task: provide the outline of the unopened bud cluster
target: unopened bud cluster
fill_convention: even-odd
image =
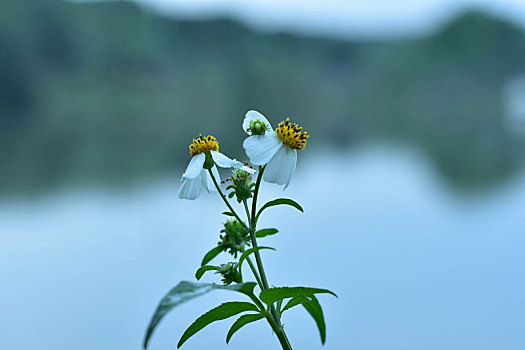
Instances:
[[[242,169],[233,169],[231,177],[225,180],[225,182],[230,180],[231,184],[225,189],[233,191],[228,194],[229,198],[235,197],[239,203],[253,197],[252,196],[252,190],[255,185],[252,181],[252,176],[249,172]],[[247,166],[247,163],[244,164]]]
[[[224,251],[227,251],[236,258],[238,252],[243,252],[245,248],[250,242],[249,237],[249,233],[245,226],[235,219],[230,219],[224,223],[224,228],[221,232],[220,238],[219,245],[222,246]]]
[[[238,269],[238,263],[234,262],[230,262],[225,264],[221,264],[219,269],[215,272],[221,275],[222,277],[222,281],[225,285],[229,285],[233,282],[237,283],[241,283],[242,282],[242,278],[240,273]]]

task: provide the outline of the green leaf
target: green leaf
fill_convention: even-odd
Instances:
[[[222,213],[224,215],[233,217],[235,215],[233,213],[226,211]]]
[[[267,304],[270,305],[277,301],[281,299],[298,297],[302,296],[309,297],[319,293],[328,293],[333,295],[337,297],[336,294],[326,289],[322,289],[306,287],[279,287],[275,288],[272,288],[262,291],[260,295],[260,299]]]
[[[212,260],[219,254],[223,251],[223,247],[221,246],[217,246],[206,253],[201,263],[201,266],[203,266],[210,262]]]
[[[263,229],[256,231],[256,237],[259,238],[275,234],[280,231],[276,230],[278,229],[272,228],[266,228],[268,229]]]
[[[186,329],[179,341],[176,348],[180,348],[189,338],[208,325],[217,321],[226,319],[230,317],[246,311],[254,311],[259,312],[258,308],[254,305],[248,302],[226,302],[212,309],[201,316]]]
[[[260,250],[265,249],[275,250],[275,249],[271,247],[267,247],[262,246],[258,247],[254,247],[247,250],[240,256],[239,262],[238,267],[239,265],[239,271],[241,274],[241,278],[242,276],[242,265],[245,260],[250,254]]]
[[[217,266],[205,265],[206,266],[202,266],[196,271],[195,276],[197,280],[200,280],[204,273],[211,270],[218,270],[221,268]]]
[[[243,315],[237,319],[231,327],[227,335],[226,342],[228,344],[230,340],[234,333],[235,333],[241,328],[247,324],[254,322],[263,318],[265,317],[263,315],[259,313],[260,314],[249,314]]]
[[[293,307],[309,301],[311,300],[304,296],[299,296],[291,299],[288,302],[285,306],[281,311],[281,313],[282,313],[287,310],[292,308]]]
[[[303,208],[296,202],[290,199],[284,198],[280,198],[268,202],[261,207],[256,216],[256,219],[258,219],[262,212],[266,209],[273,206],[280,205],[289,205],[294,207],[299,210],[299,211],[304,212]]]
[[[323,312],[321,306],[316,297],[312,295],[311,300],[307,302],[302,303],[303,307],[307,310],[312,317],[316,323],[319,331],[322,344],[324,345],[326,340],[326,327]]]
[[[165,315],[175,307],[183,303],[213,290],[222,289],[236,291],[252,297],[256,283],[252,282],[239,284],[233,284],[226,286],[207,283],[201,283],[185,281],[181,281],[162,298],[155,311],[150,321],[144,340],[143,346],[146,350],[150,338],[158,324],[163,319]]]

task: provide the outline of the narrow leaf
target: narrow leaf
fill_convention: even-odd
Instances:
[[[278,229],[272,228],[266,228],[268,229],[263,229],[256,231],[256,237],[259,238],[275,234],[280,231],[276,230]]]
[[[228,216],[232,216],[233,218],[234,214],[233,213],[226,211],[221,214]]]
[[[162,298],[155,311],[150,321],[144,340],[143,346],[146,350],[150,338],[159,323],[167,313],[177,306],[185,302],[216,289],[222,289],[236,291],[252,297],[256,283],[252,282],[240,284],[233,284],[226,286],[207,283],[200,283],[185,281],[181,281]]]
[[[311,300],[306,297],[302,296],[297,296],[299,297],[295,297],[289,300],[285,306],[281,311],[281,313],[293,307],[309,301]]]
[[[217,321],[226,319],[230,317],[246,311],[254,311],[259,312],[258,308],[254,305],[250,303],[246,302],[226,302],[214,308],[201,316],[186,329],[179,341],[176,348],[180,348],[189,338],[208,325],[212,323]]]
[[[256,216],[256,220],[264,210],[270,207],[278,205],[289,205],[294,207],[299,210],[299,211],[304,212],[303,208],[296,202],[290,199],[284,198],[280,198],[268,202],[261,207]]]
[[[275,250],[275,249],[271,247],[266,247],[263,246],[259,247],[254,247],[247,250],[242,254],[239,260],[239,270],[242,277],[242,265],[245,260],[248,256],[256,251],[263,250],[261,249],[266,249]]]
[[[322,289],[305,287],[279,287],[277,288],[272,288],[262,291],[260,295],[260,299],[267,304],[270,305],[280,299],[298,297],[302,296],[309,297],[319,293],[328,293],[333,295],[337,297],[336,294],[326,289]]]
[[[210,262],[212,260],[219,254],[223,251],[223,247],[219,246],[217,246],[206,253],[201,263],[201,266],[203,266]]]
[[[263,315],[259,313],[260,314],[249,314],[243,315],[237,319],[231,327],[227,335],[226,342],[228,344],[230,340],[233,335],[234,334],[241,328],[247,324],[254,322],[263,318],[264,317]]]
[[[310,301],[302,304],[304,308],[308,311],[316,323],[320,334],[322,344],[324,345],[326,340],[326,327],[324,319],[323,311],[320,304],[315,296],[312,296]]]
[[[218,270],[221,268],[217,266],[205,265],[206,266],[202,266],[196,271],[195,276],[197,280],[201,280],[200,279],[204,274],[206,272],[212,270]]]

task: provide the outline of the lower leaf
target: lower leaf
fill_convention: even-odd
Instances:
[[[227,335],[226,339],[226,343],[229,343],[230,340],[233,335],[234,334],[240,329],[244,326],[248,324],[259,320],[265,317],[263,315],[259,313],[260,314],[251,314],[243,315],[237,319],[231,327]]]
[[[254,311],[259,312],[258,308],[254,305],[250,303],[246,302],[226,302],[205,313],[189,326],[183,334],[178,343],[176,348],[180,348],[189,338],[208,325],[216,321],[223,320],[238,314],[242,312],[249,311]]]

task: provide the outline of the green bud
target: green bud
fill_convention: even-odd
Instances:
[[[224,223],[224,229],[220,231],[224,234],[220,236],[219,246],[223,247],[223,251],[229,251],[229,253],[235,257],[237,257],[237,253],[242,252],[249,243],[249,233],[245,227],[240,222],[233,218]]]
[[[251,185],[252,181],[252,177],[250,173],[240,169],[234,169],[231,179],[234,192],[239,203],[252,197],[252,189]]]
[[[261,120],[257,119],[258,120],[254,120],[250,121],[250,126],[248,129],[248,131],[250,131],[252,135],[264,135],[267,129],[267,125],[263,122]]]
[[[238,264],[235,262],[230,262],[225,264],[221,264],[220,268],[215,272],[218,274],[222,275],[222,280],[225,285],[228,285],[232,283],[232,282],[241,283],[242,281],[241,275],[238,269]]]

